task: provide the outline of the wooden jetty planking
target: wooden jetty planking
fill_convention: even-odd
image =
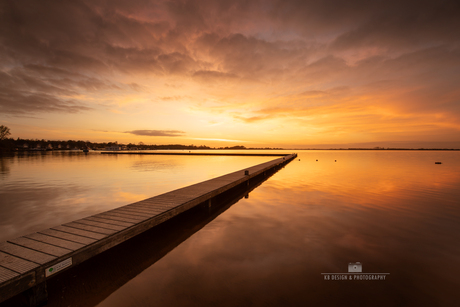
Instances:
[[[245,175],[245,169],[186,187],[106,212],[83,219],[49,229],[14,240],[15,244],[5,242],[0,245],[0,268],[2,268],[4,282],[0,282],[0,302],[14,295],[46,281],[44,270],[53,266],[70,261],[72,267],[163,222],[230,189],[270,169],[279,169],[279,165],[286,164],[297,156],[292,154],[288,159],[282,158],[248,168],[250,175]],[[67,247],[68,253],[58,257],[53,256],[34,250],[45,245],[52,246],[63,249]],[[45,264],[36,261],[43,261],[42,257],[51,257]],[[28,247],[16,245],[16,243],[28,244]],[[18,257],[10,255],[14,251]],[[12,273],[19,273],[19,277]]]
[[[137,217],[144,218],[150,218],[155,215],[157,214],[157,212],[153,212],[139,211],[135,209],[137,208],[130,208],[123,207],[110,211],[113,213],[123,214]]]
[[[8,269],[18,273],[25,273],[38,267],[39,267],[39,264],[11,255],[6,253],[0,252],[0,260],[1,266]]]
[[[123,208],[130,209],[140,211],[147,213],[154,214],[167,211],[175,207],[175,206],[162,207],[158,206],[154,206],[146,204],[137,204],[135,205],[129,205],[121,208]]]
[[[31,249],[47,254],[58,257],[69,253],[71,250],[59,247],[45,243],[36,241],[25,237],[20,237],[8,241],[8,242]]]
[[[20,275],[19,273],[12,271],[6,268],[0,266],[0,283],[7,281],[11,279]]]
[[[99,222],[100,222],[108,224],[121,226],[130,227],[134,225],[135,225],[135,223],[131,223],[119,221],[107,219],[100,218],[98,217],[92,216],[85,219],[94,221]]]
[[[79,223],[91,226],[94,226],[111,230],[120,231],[125,229],[127,227],[122,226],[118,226],[89,220],[85,218],[86,219],[83,219],[75,221],[75,223]]]
[[[112,211],[108,211],[108,212],[96,215],[97,216],[103,216],[101,215],[108,216],[118,217],[122,218],[137,222],[137,223],[145,220],[149,218],[133,215],[129,215],[124,213],[119,213]]]
[[[128,216],[128,213],[130,217],[134,216],[138,217],[143,218],[143,220],[149,219],[153,217],[159,213],[155,213],[145,214],[147,213],[134,212],[130,210],[126,210],[125,209],[121,210],[118,210],[111,213],[118,214]]]
[[[38,233],[58,238],[85,245],[88,245],[97,241],[95,238],[91,238],[84,236],[79,235],[61,231],[57,229],[48,229],[38,232]]]
[[[24,236],[27,238],[35,240],[39,242],[48,243],[48,244],[60,247],[65,248],[72,251],[76,250],[85,246],[85,245],[80,243],[76,243],[72,241],[61,239],[47,235],[42,234],[38,233],[34,233]]]
[[[128,218],[122,216],[109,214],[105,213],[102,213],[94,216],[93,217],[101,218],[109,220],[120,221],[136,224],[140,221]]]
[[[121,207],[125,210],[129,210],[135,212],[150,214],[156,215],[157,214],[169,210],[167,209],[162,209],[156,208],[150,209],[146,207],[143,207],[139,205],[133,206],[128,205],[128,206]]]
[[[93,226],[82,224],[75,222],[71,222],[61,225],[64,226],[74,228],[82,230],[90,231],[96,233],[104,234],[109,235],[114,233],[117,232],[117,231],[109,229]]]
[[[20,246],[8,242],[0,243],[0,251],[7,253],[14,256],[25,259],[38,264],[44,264],[57,258],[56,257],[51,255],[36,251],[26,247]]]
[[[66,227],[65,225],[60,225],[62,226],[57,226],[50,229],[52,229],[60,231],[78,235],[80,236],[99,240],[104,238],[108,236],[107,235],[99,233],[95,233],[90,231],[83,230],[70,227]]]
[[[182,152],[127,152],[111,151],[107,151],[105,152],[101,152],[101,154],[109,154],[113,155],[114,154],[137,155],[177,155],[200,156],[268,156],[272,157],[279,156],[277,157],[284,156],[288,156],[288,154],[262,153],[206,153],[200,152],[202,153]]]

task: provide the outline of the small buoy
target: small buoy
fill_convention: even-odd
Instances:
[[[435,162],[435,164],[442,164],[442,162]]]
[[[318,159],[315,160],[318,161]]]
[[[300,159],[299,160],[300,162]]]
[[[337,160],[334,161],[337,162]]]

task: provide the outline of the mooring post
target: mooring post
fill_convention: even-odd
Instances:
[[[44,281],[25,291],[24,294],[26,296],[29,306],[30,307],[41,307],[47,305],[48,299],[48,297],[46,281]]]

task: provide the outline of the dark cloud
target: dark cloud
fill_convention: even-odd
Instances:
[[[174,130],[134,130],[132,131],[125,131],[125,133],[127,133],[142,136],[168,136],[173,137],[182,136],[186,133],[184,131]]]
[[[90,110],[91,108],[72,99],[68,99],[58,98],[62,95],[72,95],[74,92],[68,89],[59,87],[52,83],[38,78],[34,78],[27,74],[22,70],[13,70],[8,74],[0,71],[0,109],[1,113],[6,114],[22,115],[40,112],[62,112],[73,113]]]
[[[300,104],[327,103],[334,100],[335,95],[386,97],[390,104],[411,112],[454,111],[458,116],[458,95],[455,82],[459,75],[460,21],[460,5],[458,1],[403,1],[327,0],[323,1],[303,0],[183,0],[171,1],[123,0],[27,1],[6,0],[0,3],[0,62],[1,80],[0,109],[7,113],[25,113],[45,111],[74,112],[88,110],[88,106],[81,102],[61,97],[70,97],[83,91],[93,92],[128,89],[141,92],[149,90],[136,83],[123,85],[111,80],[115,77],[146,75],[191,79],[205,86],[217,81],[226,84],[254,80],[267,86],[267,90],[288,97],[295,96],[295,102]],[[250,122],[272,118],[274,112],[261,112],[241,119]],[[331,93],[330,88],[347,88],[349,92]]]

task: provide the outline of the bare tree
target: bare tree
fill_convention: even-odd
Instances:
[[[8,127],[1,125],[0,126],[0,141],[4,140],[5,139],[10,135],[11,135],[10,130]]]

